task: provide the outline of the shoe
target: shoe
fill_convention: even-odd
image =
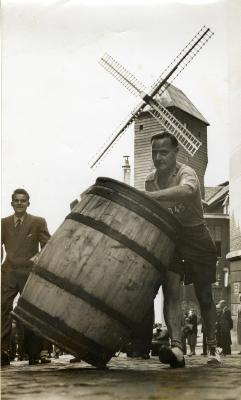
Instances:
[[[35,365],[39,364],[39,359],[35,357],[29,357],[29,365]]]
[[[129,352],[127,354],[128,357],[133,358],[137,358],[141,357],[142,353],[141,355],[141,352],[133,351]]]
[[[218,366],[222,363],[221,362],[220,356],[216,348],[210,348],[209,352],[208,350],[208,355],[207,364],[213,366]]]
[[[1,366],[4,367],[2,366],[6,366],[10,365],[10,360],[7,352],[3,351],[1,351]]]
[[[75,357],[69,360],[71,361],[68,362],[73,363],[80,363],[81,362],[81,358],[79,357]]]
[[[49,358],[45,357],[41,356],[43,357],[40,357],[40,360],[41,364],[46,364],[51,363],[51,360]]]
[[[166,346],[162,346],[159,352],[159,361],[165,364],[169,364],[172,368],[184,368],[185,366],[185,359],[182,350],[177,347],[175,347],[171,348]]]
[[[143,355],[142,353],[141,358],[145,360],[150,359],[150,355],[147,353],[144,354]]]

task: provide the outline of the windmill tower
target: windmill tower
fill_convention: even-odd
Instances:
[[[204,177],[208,161],[207,150],[207,127],[209,124],[205,118],[192,103],[183,92],[171,84],[162,95],[160,99],[161,104],[167,108],[169,112],[177,118],[185,127],[189,129],[196,138],[202,142],[202,146],[197,150],[194,156],[190,156],[188,152],[181,145],[179,148],[178,161],[189,165],[196,171],[201,185],[202,196],[204,197]],[[147,106],[135,121],[135,125],[134,130],[135,134],[134,139],[134,186],[138,189],[142,190],[144,187],[145,178],[154,167],[153,166],[151,154],[151,143],[150,141],[152,136],[164,130],[156,120],[149,114]]]

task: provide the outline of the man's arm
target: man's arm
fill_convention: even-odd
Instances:
[[[39,240],[41,249],[42,249],[50,238],[51,237],[49,232],[48,229],[47,224],[45,220],[46,219],[41,219],[41,224],[39,234]]]
[[[182,202],[188,200],[193,196],[194,190],[191,186],[187,185],[181,185],[179,186],[175,186],[168,188],[150,192],[148,191],[144,191],[144,194],[155,200],[162,201],[171,201],[173,204]]]

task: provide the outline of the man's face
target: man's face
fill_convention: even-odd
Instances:
[[[28,198],[27,200],[27,196],[23,194],[15,194],[11,204],[14,210],[16,216],[23,216],[26,212],[27,208],[29,205],[30,204]]]
[[[168,138],[162,138],[164,139],[159,139],[153,140],[152,145],[152,157],[154,165],[159,174],[163,174],[166,172],[168,172],[173,169],[176,163],[176,160],[178,148],[173,147],[172,144],[171,140]]]

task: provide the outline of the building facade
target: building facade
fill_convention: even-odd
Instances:
[[[217,256],[218,260],[217,263],[216,282],[213,286],[214,301],[217,303],[221,300],[225,300],[230,308],[231,292],[231,285],[230,264],[226,257],[230,248],[230,232],[229,227],[230,223],[229,212],[229,182],[223,182],[225,183],[212,187],[205,187],[204,216],[211,235],[215,244],[217,251]]]
[[[231,311],[234,324],[234,332],[237,333],[237,328],[238,310],[241,304],[241,141],[240,136],[237,135],[236,145],[230,155],[230,251],[227,255],[227,259],[230,263],[231,287]],[[236,340],[236,334],[233,339]]]

